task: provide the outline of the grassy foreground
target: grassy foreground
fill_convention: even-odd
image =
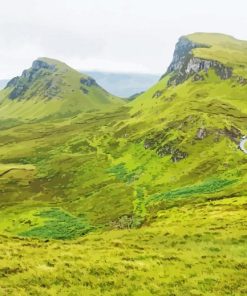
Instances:
[[[90,234],[83,238],[73,241],[42,241],[23,238],[9,238],[5,236],[0,236],[0,295],[129,295],[230,295],[234,296],[247,294],[246,274],[247,270],[247,237],[246,230],[247,226],[246,209],[247,205],[245,197],[239,197],[195,204],[188,203],[183,206],[174,206],[158,213],[155,221],[149,225],[140,229],[122,230],[114,230],[106,232]]]

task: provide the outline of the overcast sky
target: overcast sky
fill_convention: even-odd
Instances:
[[[35,58],[45,56],[62,60],[77,69],[114,71],[123,72],[134,72],[163,73],[171,60],[176,41],[182,35],[194,32],[217,32],[229,34],[241,39],[247,39],[247,0],[241,0],[156,0],[0,0],[0,79],[13,77],[20,74],[22,70],[29,67]]]

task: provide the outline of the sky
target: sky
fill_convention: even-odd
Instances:
[[[247,39],[247,0],[241,0],[146,0],[0,0],[0,79],[8,79],[21,74],[22,70],[30,67],[33,60],[44,56],[61,60],[77,69],[94,70],[114,72],[126,72],[155,73],[160,74],[164,73],[172,58],[175,44],[180,36],[196,32],[213,32],[229,34],[239,39]]]

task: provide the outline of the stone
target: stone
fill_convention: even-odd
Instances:
[[[186,152],[181,151],[177,149],[172,156],[172,158],[171,158],[174,163],[175,161],[175,163],[180,161],[188,157],[188,153]]]
[[[9,95],[9,97],[12,101],[13,100],[19,97],[24,94],[28,87],[25,85],[20,85],[22,84],[18,85],[17,85]]]
[[[205,128],[199,128],[196,135],[196,139],[200,140],[204,139],[207,135],[207,132]]]
[[[96,81],[93,79],[89,77],[87,78],[82,78],[80,79],[80,83],[86,86],[90,87],[94,85],[96,85]]]
[[[156,91],[153,95],[152,98],[158,98],[162,95],[164,91],[161,91],[160,90]]]
[[[32,64],[32,69],[34,70],[38,70],[42,68],[47,69],[49,69],[50,65],[47,63],[41,60],[35,60]]]

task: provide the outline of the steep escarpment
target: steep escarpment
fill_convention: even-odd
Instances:
[[[131,118],[127,134],[131,133],[131,127],[139,126],[137,140],[131,135],[146,151],[158,158],[157,163],[162,163],[159,174],[155,175],[158,184],[165,184],[169,186],[173,183],[190,182],[209,178],[213,176],[216,178],[230,171],[235,171],[236,166],[245,166],[244,156],[238,148],[241,137],[247,133],[247,111],[246,102],[247,84],[245,83],[247,75],[247,43],[240,41],[228,36],[216,34],[194,34],[180,38],[175,48],[173,59],[165,74],[160,81],[146,92],[138,97],[132,103]],[[158,164],[155,168],[158,172]]]
[[[210,45],[204,44],[196,43],[190,40],[186,37],[181,37],[176,45],[174,54],[173,59],[166,73],[166,75],[172,74],[168,82],[168,86],[177,85],[192,77],[193,81],[204,80],[204,74],[207,74],[210,69],[213,69],[218,76],[223,80],[228,79],[232,77],[232,68],[225,65],[215,60],[210,60],[194,56],[193,49],[200,48],[210,48]]]

